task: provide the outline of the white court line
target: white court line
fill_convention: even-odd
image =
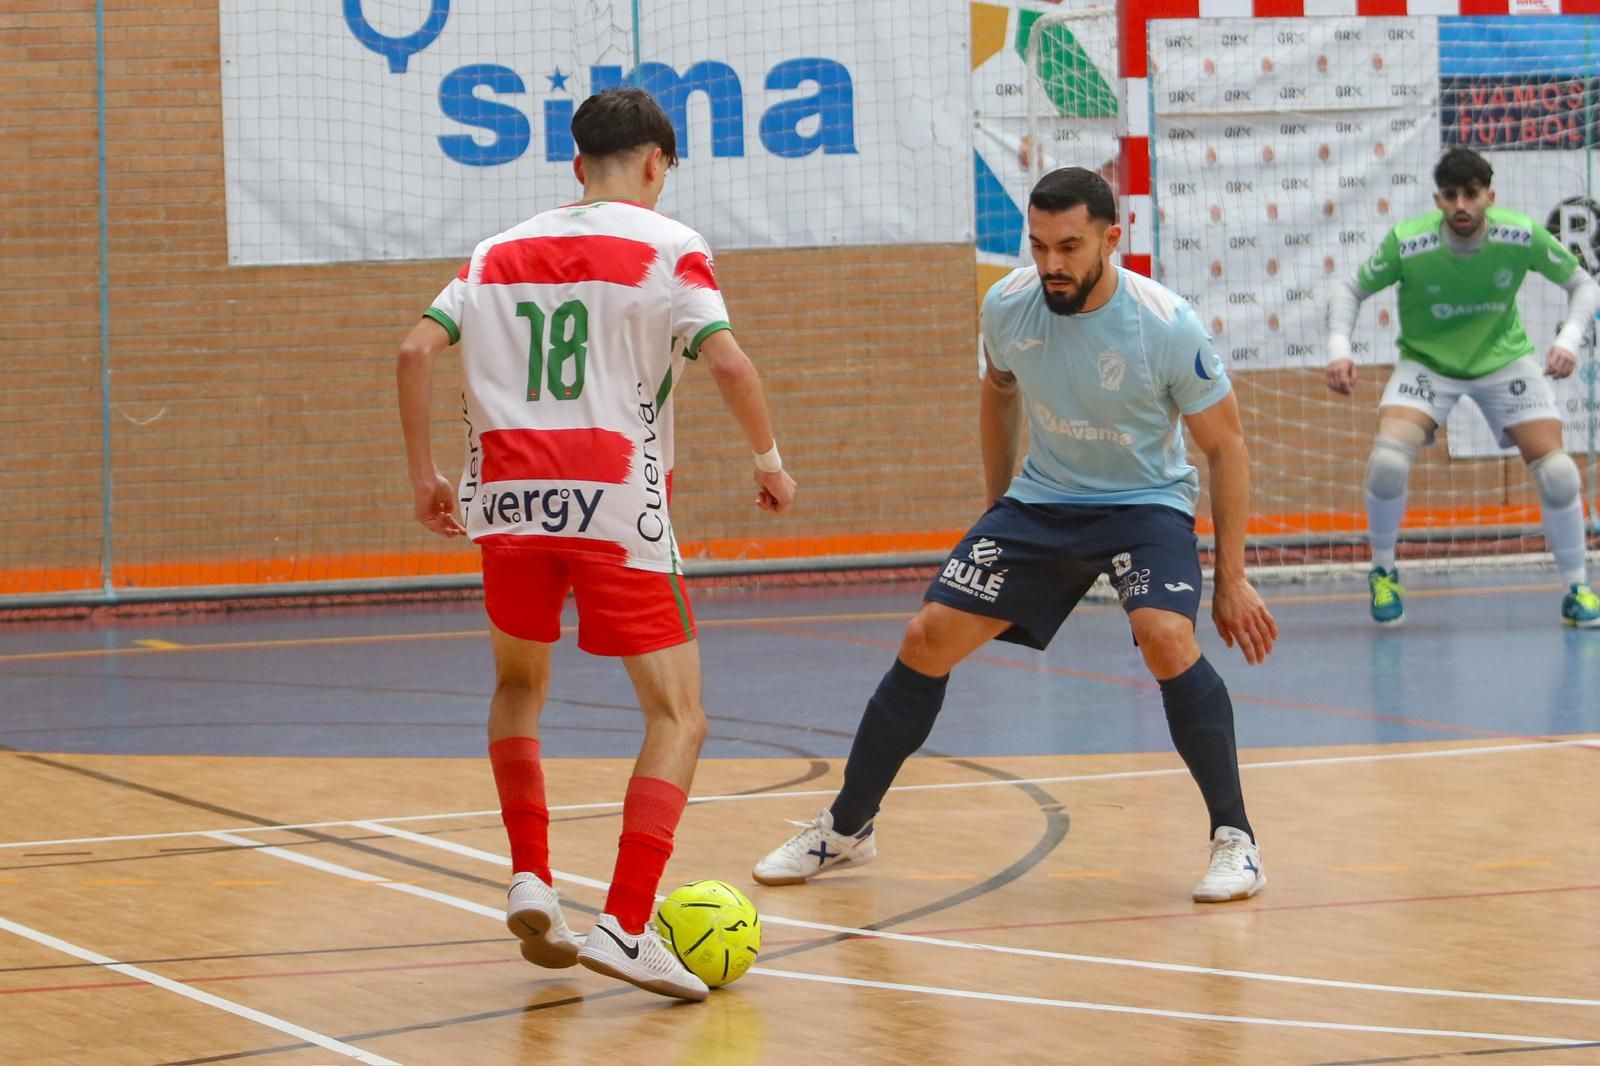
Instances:
[[[1212,1014],[993,993],[812,974],[755,967],[748,972],[767,976],[843,985],[853,987],[906,992],[985,1001],[1212,1022],[1380,1034],[1456,1038],[1549,1045],[1572,1045],[1590,1043],[1586,1040],[1552,1037],[1368,1025]]]
[[[0,917],[0,929],[61,952],[229,1013],[370,1066],[400,1066],[395,1061],[350,1045],[295,1024],[167,978],[133,965],[119,962],[109,957]]]
[[[205,834],[212,838],[336,875],[374,884],[379,887],[430,900],[500,920],[505,918],[504,908],[494,908],[410,884],[402,883],[323,860],[291,850],[275,847],[262,847],[255,841],[220,831]]]
[[[1271,769],[1432,758],[1446,758],[1579,747],[1600,749],[1600,739],[1580,739],[1475,747],[1241,763],[1240,770]],[[242,834],[307,829],[335,828],[357,824],[355,820],[345,819],[318,822],[229,827],[170,832],[8,842],[0,843],[0,850],[21,848],[185,838],[223,832]],[[891,793],[1055,784],[1187,775],[1186,767],[1134,771],[894,786]],[[690,797],[689,805],[775,799],[833,797],[838,789],[821,789]],[[498,809],[371,818],[361,820],[374,823],[397,823],[501,816]],[[554,813],[622,808],[620,800],[594,803],[561,805],[548,808]]]
[[[764,924],[948,948],[982,951],[1008,955],[1121,967],[1368,992],[1567,1006],[1600,1007],[1600,1000],[1482,992],[1325,979],[1187,965],[995,945],[947,938],[825,924],[762,913],[761,919]],[[366,821],[357,826],[506,868],[510,864],[507,857],[451,841],[442,840]],[[609,883],[553,870],[555,879],[605,891]]]
[[[1557,1045],[1587,1043],[1580,1039],[1377,1026],[1248,1016],[1217,1015],[1100,1003],[1032,998],[930,986],[895,984],[758,967],[750,972],[771,976],[847,986],[885,989],[961,998],[1188,1020],[1310,1029],[1518,1042],[1523,1043]],[[322,860],[306,861],[309,857],[279,848],[260,848],[251,846],[250,850],[359,880],[384,882],[383,878]],[[392,835],[426,844],[449,844],[444,849],[505,865],[506,858],[451,842],[437,842],[407,831],[395,830]],[[424,897],[503,920],[503,912],[437,892]],[[606,887],[604,882],[557,873],[557,878],[591,886]],[[807,924],[787,921],[783,924]]]

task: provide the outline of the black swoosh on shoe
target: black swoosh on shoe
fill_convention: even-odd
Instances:
[[[630,945],[625,942],[608,928],[602,925],[597,925],[596,928],[603,932],[613,940],[630,960],[638,960],[640,948],[637,944]]]

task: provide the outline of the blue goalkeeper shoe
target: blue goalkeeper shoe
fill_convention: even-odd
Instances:
[[[1562,616],[1565,624],[1580,628],[1589,628],[1600,627],[1600,597],[1587,583],[1574,583],[1564,597],[1562,604]]]
[[[1395,625],[1401,622],[1404,614],[1403,589],[1399,582],[1397,569],[1374,566],[1368,574],[1370,594],[1370,612],[1374,621],[1382,625]]]

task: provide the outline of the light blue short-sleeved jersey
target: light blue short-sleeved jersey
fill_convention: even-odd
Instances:
[[[1030,429],[1030,445],[1021,470],[1005,494],[1026,503],[1111,504],[1163,504],[1193,515],[1199,492],[1197,472],[1187,459],[1180,417],[1204,411],[1232,391],[1226,372],[1193,308],[1181,297],[1153,280],[1117,267],[1117,291],[1101,309],[1071,316],[1056,315],[1047,308],[1037,270],[1029,265],[1013,272],[990,288],[982,308],[983,341],[990,364],[1017,377]]]

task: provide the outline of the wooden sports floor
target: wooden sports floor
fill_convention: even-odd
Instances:
[[[1246,794],[1270,884],[1252,901],[1198,906],[1188,896],[1206,858],[1204,807],[1168,740],[1161,706],[1115,605],[1085,605],[1045,654],[997,643],[958,670],[928,748],[909,764],[878,821],[879,861],[790,888],[754,885],[750,865],[832,797],[862,705],[889,662],[920,584],[698,595],[711,736],[664,886],[717,877],[746,890],[763,914],[765,941],[756,969],[702,1004],[676,1004],[580,970],[544,971],[523,963],[501,920],[508,866],[481,735],[491,678],[481,608],[477,603],[155,617],[0,626],[0,1064],[602,1064],[929,1066],[966,1063],[1203,1064],[1505,1063],[1510,1066],[1600,1065],[1600,633],[1563,630],[1552,577],[1531,572],[1414,580],[1403,630],[1377,631],[1355,582],[1267,587],[1284,638],[1268,665],[1248,669],[1202,620],[1202,641],[1235,696]],[[581,933],[603,899],[638,724],[620,667],[579,654],[569,636],[560,648],[544,730],[557,884]]]

